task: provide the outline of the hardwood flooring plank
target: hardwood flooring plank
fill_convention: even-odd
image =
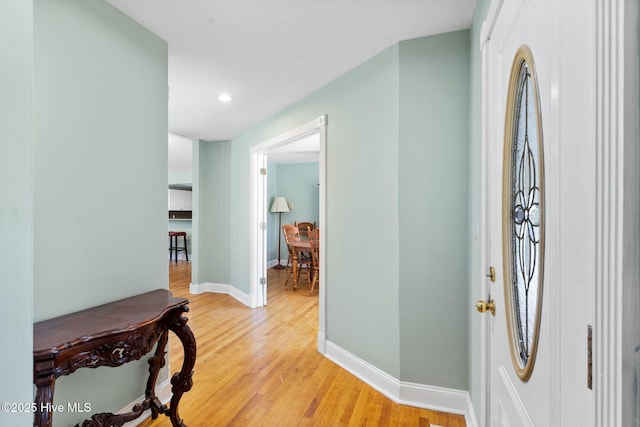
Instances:
[[[307,426],[322,427],[359,426],[429,426],[430,422],[447,427],[465,427],[464,417],[436,412],[397,404],[317,352],[318,294],[310,296],[306,289],[306,279],[302,278],[298,292],[284,288],[285,271],[268,270],[268,306],[257,309],[249,309],[228,295],[208,293],[189,295],[190,273],[190,262],[169,263],[170,288],[174,295],[189,298],[191,310],[186,315],[197,342],[197,356],[193,379],[193,388],[181,399],[179,413],[189,427],[212,426]],[[179,340],[169,337],[169,358],[172,373],[182,365],[182,350]],[[145,420],[139,427],[162,427],[172,425],[167,417],[161,416],[155,420]]]

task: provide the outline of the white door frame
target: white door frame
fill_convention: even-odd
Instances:
[[[273,138],[250,147],[251,164],[250,215],[250,236],[251,240],[250,261],[250,276],[251,280],[250,293],[251,307],[260,307],[264,305],[265,297],[260,281],[261,277],[266,277],[266,251],[264,235],[266,231],[261,223],[265,222],[267,208],[265,176],[260,174],[261,165],[268,151],[289,143],[311,133],[318,132],[320,149],[319,162],[319,227],[322,231],[320,235],[320,257],[323,261],[319,267],[319,311],[318,348],[320,352],[324,354],[323,346],[326,328],[325,308],[326,294],[326,243],[327,237],[326,220],[326,134],[327,116],[323,115]]]
[[[489,171],[487,166],[488,156],[488,146],[490,138],[487,122],[491,106],[489,94],[491,89],[489,83],[488,73],[489,67],[489,41],[494,28],[504,0],[493,0],[490,5],[487,14],[480,31],[481,69],[482,73],[481,102],[482,107],[481,116],[482,131],[481,136],[481,210],[480,233],[481,238],[480,263],[480,277],[486,277],[482,282],[481,296],[486,297],[493,291],[498,291],[497,284],[493,284],[486,278],[490,264],[490,235],[489,219],[487,214],[489,195],[489,189],[487,184]],[[491,394],[489,377],[491,361],[489,357],[490,351],[489,345],[490,335],[490,317],[482,315],[480,319],[480,379],[479,426],[488,427],[487,423],[491,401]]]
[[[596,426],[638,425],[637,390],[629,390],[628,383],[633,381],[631,372],[638,374],[638,355],[626,348],[629,344],[637,345],[637,326],[625,330],[625,324],[631,321],[636,326],[639,316],[633,305],[637,300],[638,273],[637,266],[640,243],[638,239],[638,147],[638,73],[637,54],[638,6],[632,2],[621,0],[596,0],[596,60],[597,64],[596,141],[597,157],[595,190],[597,203],[596,224],[596,279],[594,345],[594,388],[596,395]]]

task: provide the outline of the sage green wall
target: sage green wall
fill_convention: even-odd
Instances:
[[[294,209],[289,212],[282,214],[282,223],[291,223],[304,221],[315,222],[319,224],[319,163],[297,163],[295,164],[281,164],[277,165],[277,194],[286,197],[288,202],[293,203]],[[275,248],[270,252],[275,252],[277,258],[277,247],[278,237],[276,235],[274,240],[266,242],[269,248]],[[287,247],[283,239],[281,239],[281,254],[287,254]],[[277,214],[270,214],[267,219],[271,221],[277,226]],[[267,201],[272,202],[273,198]],[[276,258],[267,258],[270,260]]]
[[[327,167],[326,281],[327,339],[392,376],[405,381],[465,389],[467,384],[467,318],[468,314],[467,237],[469,31],[463,31],[398,44],[391,47],[275,116],[231,141],[230,164],[230,229],[234,235],[230,242],[230,284],[249,294],[249,178],[250,148],[327,113]],[[422,224],[417,237],[413,222],[414,218]],[[429,248],[431,238],[438,242]]]
[[[231,228],[238,237],[231,240],[231,285],[249,293],[249,173],[250,147],[297,127],[324,114],[328,114],[327,141],[327,222],[326,279],[327,339],[395,377],[399,376],[398,297],[398,216],[397,211],[398,169],[398,46],[393,46],[267,121],[234,139],[231,145]],[[354,229],[375,230],[375,233],[358,233],[357,239],[345,238],[354,235]],[[363,248],[367,248],[367,257],[363,256]]]
[[[32,2],[21,0],[0,0],[0,76],[0,159],[0,259],[0,299],[3,303],[3,308],[0,312],[0,323],[4,326],[0,338],[0,377],[2,381],[0,388],[0,402],[31,402],[33,398],[32,374],[33,273],[33,246],[32,199],[31,195],[32,183],[32,95],[33,11]],[[29,413],[15,413],[0,411],[0,426],[24,426],[33,424],[33,415]]]
[[[460,389],[467,389],[467,302],[468,298],[467,253],[468,234],[467,213],[469,82],[469,30],[400,42],[400,143],[399,154],[400,316],[400,346],[401,380]]]
[[[480,30],[487,13],[491,0],[477,0],[471,29],[470,60],[470,97],[469,134],[469,227],[470,231],[469,252],[469,291],[468,310],[472,310],[477,300],[487,298],[481,294],[484,267],[481,264],[481,246],[484,236],[478,236],[477,240],[472,239],[477,225],[479,227],[482,221],[482,153],[482,55],[480,49]],[[469,316],[469,392],[477,414],[480,417],[481,392],[482,393],[480,381],[482,369],[480,362],[481,358],[480,335],[481,337],[480,317],[474,314]]]
[[[290,212],[283,214],[283,222],[286,218],[289,223],[304,221],[319,222],[319,163],[310,163],[282,164],[278,165],[278,187],[279,193],[286,196],[288,202],[293,204],[294,208]]]
[[[231,150],[231,141],[221,141],[219,142],[199,142],[198,164],[199,170],[199,213],[198,248],[199,252],[198,261],[198,272],[197,283],[207,283],[230,284],[230,247],[232,238],[237,239],[240,234],[237,230],[229,228],[230,218],[230,187],[231,171],[229,161]],[[244,228],[250,227],[248,221]],[[246,198],[250,199],[247,192]]]
[[[103,0],[36,0],[34,4],[33,171],[34,245],[34,319],[38,321],[158,288],[168,288],[167,259],[167,44]],[[93,411],[115,411],[142,395],[148,368],[145,360],[114,369],[79,370],[73,376],[61,378],[56,384],[56,403],[91,402]],[[54,416],[54,425],[69,425],[81,420],[86,414],[61,413]]]

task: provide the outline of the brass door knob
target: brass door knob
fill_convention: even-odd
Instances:
[[[496,309],[495,302],[494,300],[490,300],[489,302],[482,300],[478,300],[476,303],[476,310],[481,313],[484,313],[488,311],[494,316],[495,316]]]

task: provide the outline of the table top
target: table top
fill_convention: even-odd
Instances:
[[[54,353],[93,339],[129,331],[154,322],[161,318],[169,311],[180,306],[186,306],[189,301],[184,298],[176,298],[165,288],[152,291],[62,316],[39,322],[33,324],[34,340],[34,357]]]

